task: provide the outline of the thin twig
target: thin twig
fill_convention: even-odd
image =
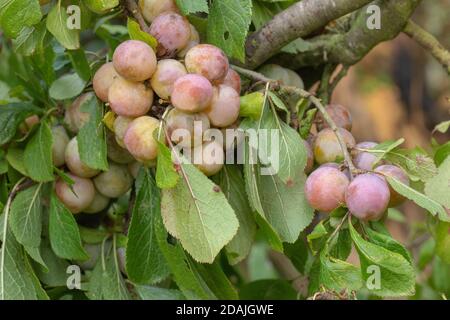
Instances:
[[[413,39],[425,49],[430,52],[437,61],[442,64],[448,73],[450,74],[450,52],[432,35],[418,25],[413,22],[414,21],[409,20],[404,29],[403,32]]]
[[[353,177],[353,172],[356,172],[356,169],[354,165],[346,144],[345,141],[339,131],[339,129],[331,117],[330,117],[320,99],[319,99],[309,92],[300,88],[288,86],[284,86],[280,85],[278,81],[272,80],[257,72],[233,65],[232,68],[239,73],[255,81],[262,81],[270,84],[273,90],[288,94],[292,94],[294,93],[302,97],[311,101],[323,115],[324,119],[335,134],[337,138],[341,148],[343,152],[345,162],[348,167],[350,172],[351,178]]]
[[[124,0],[124,5],[127,10],[137,21],[143,31],[147,32],[149,31],[149,27],[146,22],[144,18],[138,5],[137,5],[135,0]]]

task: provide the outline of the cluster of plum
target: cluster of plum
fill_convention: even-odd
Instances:
[[[383,217],[388,207],[393,207],[402,203],[404,198],[389,186],[385,177],[392,177],[409,186],[409,179],[404,170],[397,166],[377,161],[377,156],[367,151],[374,148],[379,144],[372,142],[362,142],[357,145],[350,131],[352,127],[352,120],[349,111],[341,105],[330,105],[325,109],[336,124],[339,132],[351,154],[356,171],[351,174],[343,163],[344,157],[343,151],[335,133],[327,124],[321,114],[315,119],[318,131],[317,135],[311,137],[310,142],[312,146],[309,150],[309,155],[307,171],[311,171],[315,160],[320,166],[309,175],[305,185],[305,193],[308,201],[313,208],[319,211],[328,213],[342,206],[346,206],[352,215],[364,221],[377,221]],[[353,174],[357,175],[352,179]]]
[[[101,66],[93,76],[93,88],[96,96],[110,108],[115,121],[107,133],[107,148],[110,161],[109,170],[102,173],[89,167],[80,160],[76,137],[67,144],[65,155],[65,163],[70,171],[70,176],[75,183],[72,188],[61,180],[56,183],[56,193],[72,212],[97,212],[103,210],[108,204],[110,198],[117,198],[128,191],[141,165],[150,167],[155,165],[158,151],[158,144],[154,133],[156,129],[166,129],[168,142],[188,150],[191,158],[196,159],[195,164],[205,175],[209,176],[219,172],[225,161],[225,152],[228,144],[224,145],[223,140],[205,139],[205,134],[210,130],[223,130],[236,127],[239,116],[241,80],[238,74],[230,68],[228,59],[222,50],[212,45],[200,43],[199,34],[186,18],[180,15],[174,1],[140,1],[141,9],[146,20],[151,23],[149,32],[159,43],[155,50],[146,43],[138,40],[128,40],[122,43],[115,49],[112,61]],[[76,99],[66,111],[65,122],[74,134],[85,124],[89,116],[81,110],[82,104],[94,94],[86,93]],[[153,112],[156,104],[163,107],[166,111],[162,120]]]

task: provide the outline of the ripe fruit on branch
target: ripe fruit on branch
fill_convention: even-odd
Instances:
[[[129,164],[128,165],[128,169],[130,173],[134,179],[137,179],[139,172],[142,167],[142,164],[136,161]],[[150,167],[154,167],[156,164],[156,161],[154,161],[155,163],[153,164],[149,164],[146,166]]]
[[[119,165],[114,163],[110,163],[108,171],[103,172],[96,177],[93,181],[97,190],[103,195],[110,198],[117,198],[123,195],[131,188],[133,181],[132,177],[128,170],[128,167],[124,165]]]
[[[385,180],[378,175],[371,173],[363,174],[356,177],[349,185],[346,192],[345,198],[347,206],[352,215],[364,221],[376,221],[381,219],[388,206],[390,195],[389,188]]]
[[[159,15],[166,12],[179,12],[178,8],[174,0],[139,0],[139,6],[142,13],[147,22],[151,22]]]
[[[270,79],[279,81],[281,85],[296,87],[304,89],[304,83],[300,76],[295,72],[289,69],[280,66],[275,64],[267,64],[263,66],[257,71],[265,76]]]
[[[373,169],[373,166],[377,160],[377,156],[371,153],[357,150],[358,149],[371,149],[377,146],[378,144],[374,142],[361,142],[361,143],[356,144],[353,158],[355,166],[359,169],[364,170],[368,170],[368,171]]]
[[[79,177],[86,178],[90,178],[96,176],[100,171],[89,167],[81,161],[79,152],[78,145],[77,137],[74,137],[68,144],[65,151],[65,160],[66,164],[70,171]]]
[[[52,155],[53,163],[57,168],[65,164],[65,151],[70,139],[64,127],[59,125],[52,127],[52,138],[53,136]]]
[[[119,116],[134,117],[138,117],[146,114],[150,110],[154,96],[153,91],[143,83],[129,81],[123,78],[117,78],[113,83],[109,91],[109,101],[111,109]]]
[[[94,199],[95,195],[95,190],[94,185],[91,180],[79,177],[69,173],[68,177],[75,183],[71,186],[64,181],[60,178],[55,184],[55,190],[56,194],[62,203],[73,213],[79,213],[88,208]]]
[[[392,177],[404,184],[408,186],[410,183],[409,178],[405,171],[399,167],[392,165],[381,165],[375,169],[375,172],[380,173],[384,176]],[[399,205],[406,199],[397,192],[389,185],[390,195],[389,207],[394,207]]]
[[[174,106],[179,109],[186,112],[199,112],[204,110],[210,105],[213,95],[213,88],[210,82],[204,76],[193,74],[189,74],[179,78],[175,83],[171,97],[171,101]]]
[[[90,92],[81,95],[73,101],[73,103],[66,109],[64,121],[70,131],[74,133],[78,133],[79,129],[85,125],[89,120],[89,113],[81,111],[83,104],[91,98],[94,94]]]
[[[117,143],[122,147],[124,148],[125,147],[123,139],[130,123],[135,119],[127,117],[122,116],[118,116],[115,120],[113,125]]]
[[[33,115],[28,117],[20,124],[19,129],[22,134],[25,135],[29,132],[30,132],[32,128],[40,122],[40,120],[39,116],[35,115]]]
[[[344,204],[345,204],[345,194],[347,187],[349,184],[349,180],[346,175],[336,168],[330,167],[320,167],[314,171],[313,171],[306,181],[305,186],[305,194],[308,201],[312,208],[324,212],[330,212]]]
[[[161,99],[168,100],[172,93],[174,85],[177,79],[187,74],[186,69],[183,64],[176,60],[172,59],[165,59],[158,62],[157,68],[151,80],[151,86],[155,92]]]
[[[234,70],[230,68],[228,71],[228,72],[224,79],[220,84],[222,84],[231,87],[238,93],[242,92],[241,91],[241,79],[238,73]]]
[[[187,46],[189,42],[191,33],[191,29],[189,21],[185,17],[173,12],[167,12],[159,15],[154,19],[150,27],[149,33],[157,39],[158,41],[157,53],[158,57],[174,57],[180,49],[181,50]]]
[[[330,105],[326,106],[326,110],[331,119],[335,122],[336,126],[351,131],[352,127],[352,118],[350,113],[347,108],[346,108],[341,105],[335,104]],[[323,130],[325,128],[329,128],[328,123],[324,120],[323,115],[319,113],[316,120],[317,124],[319,130]]]
[[[154,51],[149,45],[144,42],[136,40],[127,40],[119,45],[116,49],[113,56],[113,64],[115,69],[119,75],[130,81],[135,81],[135,82],[147,80],[152,76],[156,69],[157,60]]]
[[[200,44],[190,49],[187,53],[185,59],[185,64],[188,72],[198,74],[203,76],[213,83],[219,83],[225,79],[229,69],[229,63],[228,59],[222,50],[212,45],[206,44]]]
[[[210,127],[210,122],[207,116],[203,113],[198,113],[192,114],[181,111],[175,108],[168,113],[166,121],[169,138],[175,143],[180,146],[190,148],[203,144],[203,135]]]
[[[153,135],[154,130],[159,128],[160,122],[155,118],[147,116],[143,116],[132,121],[128,127],[124,138],[124,142],[127,149],[135,158],[137,160],[145,164],[151,163],[157,156],[158,147]]]
[[[207,176],[211,176],[219,172],[223,168],[225,160],[224,152],[222,144],[215,141],[211,141],[197,147],[192,150],[191,160],[197,168]]]
[[[339,162],[343,160],[344,156],[341,146],[335,133],[332,129],[326,128],[318,133],[314,142],[313,150],[315,159],[319,164],[323,164],[329,162]],[[338,128],[338,130],[343,139],[346,144],[347,148],[353,148],[355,145],[355,140],[351,133],[346,130],[342,128]]]
[[[110,200],[108,197],[106,197],[97,191],[96,190],[94,198],[90,205],[87,208],[83,210],[84,213],[88,213],[93,214],[98,213],[106,209],[109,204]]]
[[[122,147],[117,143],[116,138],[114,134],[108,130],[106,135],[107,151],[108,158],[113,161],[120,164],[128,164],[134,161],[134,159],[132,155],[126,149]]]
[[[190,26],[190,38],[188,43],[182,50],[178,52],[177,57],[180,58],[184,58],[189,50],[200,43],[200,36],[198,32],[192,24]]]
[[[240,105],[240,97],[238,93],[232,88],[228,86],[224,85],[219,86],[214,88],[214,92],[212,100],[210,105],[205,111],[210,121],[213,126],[221,128],[226,127],[236,122],[239,117]]]
[[[93,78],[93,88],[97,97],[104,102],[108,102],[108,98],[109,90],[114,80],[119,77],[118,73],[116,71],[112,62],[110,62],[101,66],[95,74]]]

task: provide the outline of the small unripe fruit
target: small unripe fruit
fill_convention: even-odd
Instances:
[[[146,21],[151,22],[159,15],[163,13],[170,12],[179,12],[178,8],[174,0],[139,0],[139,6],[144,17]]]
[[[345,203],[345,192],[349,183],[347,176],[337,169],[332,167],[320,167],[312,172],[310,176],[307,179],[305,185],[305,195],[311,207],[322,212],[330,212],[339,207]]]
[[[282,85],[296,87],[304,89],[304,85],[303,81],[299,75],[295,72],[289,69],[280,66],[275,64],[268,64],[261,67],[258,71],[267,77],[271,79],[279,81]]]
[[[53,163],[57,168],[65,164],[65,151],[70,139],[64,127],[62,126],[56,126],[52,128],[53,143],[52,148],[52,155]]]
[[[226,127],[236,122],[239,117],[240,105],[240,97],[238,93],[232,88],[228,86],[224,85],[219,86],[214,88],[214,93],[211,104],[205,111],[210,121],[213,126],[221,128]]]
[[[192,24],[190,26],[190,38],[188,43],[183,49],[178,52],[177,57],[180,58],[184,58],[189,50],[194,47],[200,43],[200,36],[198,32]]]
[[[376,174],[367,173],[357,176],[350,184],[347,189],[345,197],[347,206],[352,215],[364,221],[376,221],[382,218],[383,215],[388,206],[390,196],[389,187],[383,178]]]
[[[373,166],[377,160],[377,156],[371,153],[357,150],[358,149],[371,149],[377,146],[378,144],[374,142],[361,142],[356,145],[353,159],[355,165],[358,169],[365,170],[369,171],[373,169]]]
[[[165,12],[156,17],[150,27],[149,33],[157,39],[158,41],[157,53],[158,57],[172,57],[176,55],[179,50],[181,50],[188,45],[190,38],[191,28],[188,20],[184,17],[176,13],[170,12]]]
[[[213,141],[212,142],[208,142],[193,149],[192,152],[192,159],[191,159],[196,167],[207,176],[211,176],[219,172],[223,168],[225,161],[225,157],[223,147],[220,143]]]
[[[200,44],[190,49],[187,53],[185,59],[185,64],[188,72],[198,74],[203,76],[213,83],[219,83],[225,79],[229,69],[229,63],[228,59],[222,50],[212,45],[206,44]]]
[[[336,126],[343,128],[351,132],[352,126],[352,118],[350,112],[346,108],[341,105],[335,104],[326,106],[326,110],[331,119],[335,122]],[[319,131],[325,128],[329,128],[328,123],[324,120],[323,115],[319,113],[317,116],[317,124]]]
[[[108,171],[103,172],[94,179],[94,183],[97,190],[103,195],[110,198],[117,198],[125,194],[131,188],[133,181],[132,177],[128,170],[127,166],[110,163]]]
[[[113,56],[113,61],[114,67],[118,74],[130,81],[135,81],[135,82],[147,80],[152,76],[156,69],[157,60],[154,51],[149,45],[144,42],[136,40],[127,40],[119,45],[116,49]]]
[[[107,152],[108,158],[117,163],[122,164],[127,164],[133,162],[134,160],[133,156],[126,149],[122,147],[117,143],[115,135],[113,133],[108,131],[106,137],[107,148]]]
[[[175,82],[171,98],[171,102],[176,108],[186,112],[200,112],[207,108],[211,103],[213,95],[213,88],[210,82],[204,77],[200,75],[189,74],[179,78],[176,82]]]
[[[230,68],[228,71],[228,72],[221,84],[231,87],[239,94],[241,91],[241,79],[238,73],[234,70]]]
[[[210,129],[210,123],[208,117],[203,113],[190,114],[176,109],[172,109],[167,116],[166,122],[167,124],[167,129],[170,139],[174,142],[183,147],[194,147],[203,144],[203,136],[206,130]]]
[[[154,95],[152,90],[143,83],[129,81],[122,78],[118,78],[113,83],[109,91],[109,100],[111,109],[119,116],[132,117],[138,117],[146,114],[150,109],[153,102]]]
[[[89,113],[81,111],[82,108],[85,102],[92,98],[94,94],[91,92],[79,96],[67,109],[66,108],[64,122],[66,123],[67,127],[71,132],[76,133],[89,121]]]
[[[110,202],[109,198],[96,191],[94,198],[91,204],[87,208],[83,210],[84,213],[95,214],[100,212],[107,208]]]
[[[113,125],[117,143],[122,147],[124,148],[125,147],[123,139],[130,123],[134,120],[133,118],[121,116],[118,116],[115,120]]]
[[[138,162],[134,161],[136,162],[133,162],[128,165],[128,169],[130,173],[134,179],[137,179],[140,169],[142,168],[142,164]]]
[[[151,86],[155,92],[161,99],[168,100],[171,95],[173,90],[174,84],[179,78],[187,74],[186,69],[183,64],[176,60],[172,59],[166,59],[158,62],[157,68],[151,80]]]
[[[25,135],[26,134],[31,131],[32,128],[40,122],[40,120],[39,116],[35,115],[33,115],[28,117],[24,120],[24,121],[19,127],[20,132]]]
[[[334,131],[329,128],[327,128],[319,132],[314,142],[313,150],[315,159],[319,164],[323,164],[329,162],[338,162],[343,161],[344,155],[339,142]],[[353,148],[355,145],[355,140],[351,133],[346,130],[342,128],[338,128],[338,130],[346,144],[347,148]]]
[[[67,166],[71,172],[79,177],[86,178],[90,178],[95,176],[101,171],[91,168],[81,161],[79,152],[78,145],[77,137],[74,137],[68,144],[65,151],[65,161]]]
[[[60,178],[55,184],[55,190],[56,194],[60,200],[71,212],[75,214],[81,212],[90,206],[95,196],[95,189],[93,184],[91,180],[79,177],[69,173],[68,177],[75,183],[71,186],[64,181]]]
[[[405,171],[399,167],[392,165],[381,165],[375,169],[375,172],[382,174],[384,176],[392,177],[393,178],[408,186],[410,183],[409,178]],[[406,199],[396,191],[388,184],[390,192],[390,196],[389,207],[394,207],[399,205]]]
[[[307,162],[305,168],[305,173],[309,173],[313,170],[314,164],[314,157],[311,146],[309,144],[307,141],[303,141],[304,143],[307,154]]]
[[[153,136],[154,131],[159,128],[160,123],[157,119],[147,116],[143,116],[145,117],[140,117],[134,120],[130,124],[124,138],[124,142],[128,150],[135,158],[137,160],[146,164],[157,158],[158,145]]]
[[[104,102],[108,102],[108,98],[109,90],[114,80],[119,77],[119,76],[114,67],[112,61],[101,66],[95,74],[93,78],[93,88],[97,97]]]

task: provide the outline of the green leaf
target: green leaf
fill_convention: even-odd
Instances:
[[[103,259],[99,259],[99,263],[101,263],[103,272],[102,275],[102,288],[103,298],[106,300],[130,300],[131,298],[120,271],[118,262],[116,242],[118,237],[114,236],[112,248],[107,256],[103,255]]]
[[[414,294],[415,290],[415,272],[412,266],[401,254],[394,252],[363,239],[357,232],[351,224],[349,225],[351,236],[359,255],[363,280],[366,282],[366,286],[372,293],[382,297],[389,296],[409,296]],[[377,277],[377,268],[379,271],[379,279]]]
[[[258,120],[260,117],[263,109],[264,99],[264,94],[260,92],[255,92],[245,95],[240,98],[240,117],[248,117],[254,120]]]
[[[47,266],[44,261],[41,255],[40,248],[41,247],[37,247],[25,246],[24,248],[26,252],[34,261],[35,262],[37,262],[44,271],[47,272],[49,271]]]
[[[135,287],[139,295],[142,300],[184,300],[186,299],[182,293],[178,290],[161,288],[157,287],[149,286],[139,285]]]
[[[284,122],[279,119],[275,112],[268,108],[263,111],[263,115],[258,127],[259,140],[258,151],[259,158],[263,164],[267,166],[271,165],[278,177],[285,183],[289,185],[298,174],[303,171],[306,165],[307,156],[303,140],[297,132]],[[267,131],[261,131],[261,129]]]
[[[450,157],[449,157],[438,167],[438,174],[434,177],[426,182],[424,191],[426,195],[435,201],[450,209]]]
[[[268,279],[266,280],[259,280],[245,284],[240,290],[239,295],[242,300],[297,300],[297,292],[288,281],[279,279]]]
[[[84,163],[91,168],[104,171],[108,170],[107,149],[104,125],[102,121],[103,117],[103,107],[98,102],[97,98],[92,94],[81,106],[81,111],[89,114],[89,120],[79,131],[77,138],[79,149],[80,157],[83,163]]]
[[[4,105],[0,105],[0,128],[2,128],[0,131],[0,146],[1,146],[7,143],[15,136],[18,126],[28,117],[34,114],[40,114],[41,110],[35,107],[33,104],[25,102],[21,102],[19,103],[12,103]]]
[[[91,71],[88,60],[87,59],[84,50],[79,49],[77,50],[68,50],[67,53],[68,54],[71,61],[72,65],[80,78],[85,81],[89,81],[91,77]]]
[[[342,290],[359,290],[363,285],[361,277],[361,272],[359,268],[351,264],[341,260],[332,257],[327,254],[327,250],[325,248],[320,255],[320,276],[319,281],[327,288],[334,291],[338,292]]]
[[[17,38],[13,42],[16,53],[22,54],[26,56],[30,56],[36,52],[42,50],[43,46],[44,39],[46,34],[46,27],[44,21],[37,25],[29,27],[24,27],[20,32]]]
[[[435,235],[436,247],[435,246],[436,253],[444,262],[450,265],[450,223],[440,222],[439,222],[436,229]]]
[[[208,42],[222,48],[227,55],[244,62],[245,58],[245,43],[252,15],[252,5],[251,0],[213,0],[208,20],[208,29],[207,34]]]
[[[416,148],[411,150],[398,150],[392,151],[386,154],[385,159],[395,165],[402,167],[408,174],[411,180],[415,181],[420,180],[424,182],[432,178],[436,175],[438,171],[434,162],[432,158],[421,149]]]
[[[128,238],[126,256],[126,269],[130,280],[137,284],[149,284],[159,282],[168,276],[169,271],[164,258],[159,248],[156,237],[155,230],[155,220],[161,213],[159,193],[154,180],[148,169],[142,169],[138,177],[136,194],[136,198],[132,214],[131,222],[128,233]]]
[[[450,141],[448,141],[448,142],[438,147],[435,151],[434,159],[436,163],[436,165],[440,166],[450,155]]]
[[[84,0],[85,5],[92,11],[98,14],[103,14],[108,11],[118,6],[119,4],[119,0]]]
[[[196,168],[192,164],[184,163],[180,165],[180,170],[183,170],[183,177],[182,182],[177,184],[173,189],[164,189],[162,195],[162,202],[161,207],[165,226],[171,235],[180,240],[183,247],[196,261],[204,263],[212,263],[217,255],[224,246],[229,243],[236,234],[239,226],[235,213],[223,194],[218,187],[214,184]]]
[[[29,176],[25,168],[24,163],[24,150],[17,148],[9,148],[7,153],[6,158],[10,166],[16,170],[20,173],[25,176]]]
[[[224,272],[219,260],[218,259],[212,264],[207,264],[193,263],[191,267],[195,270],[205,283],[219,300],[236,300],[238,297],[237,292]]]
[[[219,173],[216,180],[221,188],[225,196],[236,214],[239,221],[239,228],[237,233],[228,245],[226,245],[226,250],[228,259],[232,265],[236,264],[246,258],[250,252],[256,232],[256,224],[254,220],[254,214],[247,200],[245,192],[245,183],[241,172],[237,166],[227,165]]]
[[[150,34],[142,30],[139,24],[135,21],[130,18],[128,18],[127,23],[127,27],[130,38],[134,40],[138,40],[144,42],[150,46],[155,50],[158,46],[158,42],[156,38],[155,38]]]
[[[412,265],[412,259],[411,255],[403,245],[389,236],[375,231],[369,228],[364,228],[369,237],[369,241],[377,245],[385,248],[390,251],[397,253],[401,255]]]
[[[172,154],[170,150],[164,143],[158,141],[158,157],[156,175],[156,182],[158,187],[162,189],[168,189],[172,188],[176,186],[180,178],[175,169],[172,160]]]
[[[341,229],[338,234],[336,238],[330,243],[330,256],[344,261],[347,260],[347,259],[351,252],[352,246],[352,242],[349,231],[348,229]]]
[[[385,178],[393,189],[400,194],[409,199],[432,214],[433,216],[437,215],[440,220],[445,221],[449,221],[450,218],[445,210],[441,204],[423,194],[404,184],[400,181],[392,177],[385,176]]]
[[[450,126],[450,120],[442,122],[440,124],[436,125],[433,131],[433,133],[437,131],[441,133],[445,133],[449,130]]]
[[[300,236],[295,243],[291,244],[289,243],[285,243],[284,246],[285,255],[290,259],[292,263],[295,267],[300,273],[305,274],[306,266],[308,259],[308,248],[306,242]]]
[[[42,184],[38,184],[18,193],[11,205],[10,227],[18,242],[25,246],[35,247],[39,247],[41,239],[42,221],[42,201],[41,196]]]
[[[40,5],[38,0],[4,0],[0,2],[0,27],[4,32],[6,36],[12,38],[16,38],[19,34],[23,27],[29,27],[33,25],[38,23],[42,18],[42,14],[40,9]]]
[[[59,0],[57,4],[53,6],[49,13],[47,17],[47,28],[52,35],[56,38],[61,45],[70,50],[74,50],[79,48],[79,30],[73,29],[68,29],[68,16],[66,12],[66,8],[61,5],[61,0]]]
[[[179,243],[170,243],[168,239],[168,234],[161,218],[159,215],[156,222],[156,232],[159,246],[173,275],[174,280],[187,299],[218,299],[203,280],[198,274],[194,267],[195,262],[187,255]]]
[[[188,15],[194,13],[200,13],[198,12],[208,13],[209,11],[208,4],[207,0],[176,0],[177,7],[178,7],[183,15]]]
[[[52,193],[50,206],[49,229],[50,244],[53,250],[58,257],[66,259],[81,260],[87,260],[89,257],[82,245],[78,226],[72,214],[59,200],[54,193]]]
[[[49,90],[50,97],[56,100],[64,100],[69,99],[75,97],[81,93],[85,87],[86,83],[76,72],[72,74],[68,74],[64,75],[53,82]]]
[[[53,171],[52,149],[53,139],[52,133],[46,121],[42,121],[34,135],[29,141],[26,146],[24,154],[24,163],[26,171],[33,180],[39,182],[48,182],[54,180]]]
[[[18,242],[15,239],[12,233],[8,230],[4,241],[0,250],[1,255],[0,274],[0,300],[36,300],[38,299],[35,288],[33,279],[27,266],[26,258],[22,248]]]
[[[39,279],[43,283],[48,286],[53,287],[67,286],[67,278],[68,276],[66,272],[69,265],[67,261],[59,258],[55,254],[50,247],[49,243],[45,242],[41,247],[41,251],[42,257],[46,264],[48,270],[45,269],[40,265],[33,263],[34,268]]]

